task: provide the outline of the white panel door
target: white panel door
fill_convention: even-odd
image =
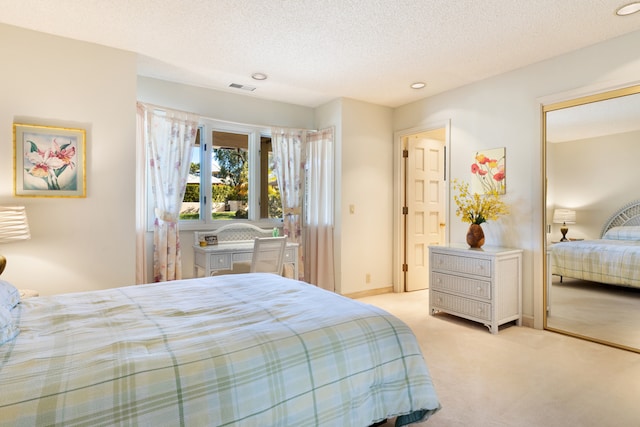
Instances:
[[[405,288],[408,292],[427,288],[429,279],[428,250],[429,245],[440,244],[444,243],[445,216],[445,189],[444,170],[445,158],[444,142],[428,137],[428,133],[408,136],[407,145],[408,154],[406,176],[406,197],[405,204],[407,208],[406,229],[406,258],[407,270]]]

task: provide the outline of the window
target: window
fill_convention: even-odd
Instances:
[[[234,220],[241,221],[265,222],[275,225],[282,219],[282,210],[279,190],[273,164],[270,130],[231,125],[207,120],[199,129],[195,145],[192,149],[190,173],[180,214],[181,228],[190,228],[189,224],[200,227],[205,224]]]

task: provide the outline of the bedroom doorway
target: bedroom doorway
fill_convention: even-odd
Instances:
[[[400,288],[396,291],[414,291],[428,288],[429,278],[429,245],[442,244],[446,242],[447,174],[447,145],[448,125],[410,132],[399,136],[398,141],[400,180],[400,195],[396,209],[399,213],[398,229],[400,236],[398,267]]]

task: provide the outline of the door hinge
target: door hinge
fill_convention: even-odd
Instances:
[[[405,148],[402,152],[402,157],[404,158],[408,158],[409,154],[408,150],[406,149]]]
[[[402,264],[402,270],[403,272],[407,272],[408,270],[408,264]]]
[[[409,207],[405,206],[402,209],[402,214],[404,215],[408,215],[408,208]]]

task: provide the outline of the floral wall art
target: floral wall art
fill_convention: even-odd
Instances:
[[[471,167],[471,172],[473,176],[471,183],[473,192],[480,193],[484,193],[497,192],[497,194],[505,194],[506,190],[505,147],[500,148],[489,149],[476,152]]]
[[[14,124],[14,191],[16,196],[47,197],[86,197],[85,162],[85,130],[34,125]]]

